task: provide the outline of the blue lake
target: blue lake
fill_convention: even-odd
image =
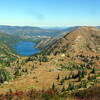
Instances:
[[[36,43],[34,42],[23,42],[19,43],[15,45],[14,46],[14,47],[16,50],[18,54],[25,56],[29,56],[40,52],[37,48],[35,48]]]

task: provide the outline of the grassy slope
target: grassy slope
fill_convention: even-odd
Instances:
[[[1,33],[0,31],[0,42],[3,43],[9,47],[13,47],[12,46],[20,41],[22,40],[20,38],[16,36],[16,37],[11,35],[5,34],[7,33]]]
[[[16,58],[17,60],[17,57],[13,48],[12,48],[14,44],[19,43],[17,42],[22,41],[17,37],[16,37],[9,35],[5,33],[0,33],[0,60],[1,64],[2,64],[14,61]]]
[[[42,61],[41,66],[39,60],[38,56],[36,60],[34,60],[34,57],[30,60],[26,62],[25,63],[24,65],[20,64],[21,60],[20,59],[18,64],[18,62],[14,62],[11,68],[14,68],[16,63],[16,67],[20,66],[19,70],[22,74],[23,75],[19,77],[12,81],[12,84],[9,84],[5,85],[5,84],[0,87],[0,93],[9,91],[9,90],[11,87],[14,91],[19,90],[26,90],[32,88],[34,88],[34,86],[38,89],[43,89],[41,88],[47,89],[52,87],[52,83],[54,82],[56,87],[61,91],[63,86],[64,85],[67,90],[68,84],[70,82],[74,82],[75,86],[80,85],[83,80],[87,81],[87,87],[88,89],[90,85],[91,86],[95,85],[94,82],[95,84],[94,80],[96,81],[96,79],[93,80],[88,80],[88,76],[89,74],[94,76],[96,74],[92,74],[91,72],[93,67],[96,67],[97,71],[96,73],[97,77],[97,79],[98,81],[100,77],[99,72],[100,74],[100,58],[99,59],[95,56],[99,56],[100,57],[100,55],[98,55],[92,52],[91,51],[89,55],[89,52],[85,53],[85,52],[81,54],[77,54],[76,56],[70,57],[66,55],[60,54],[56,56],[50,56],[48,57],[49,61],[47,62],[43,62]],[[72,62],[70,61],[77,62],[78,64],[82,64],[84,65],[83,68],[87,70],[87,73],[84,78],[83,77],[81,81],[78,81],[78,78],[74,79],[69,79],[64,82],[62,86],[60,83],[60,81],[65,77],[66,73],[68,77],[71,72],[73,72],[75,75],[77,72],[77,70],[80,70],[80,67],[77,68],[77,66],[75,67],[67,64]],[[2,45],[3,49],[2,55],[3,53],[6,54],[4,51],[6,49],[7,53],[9,51],[8,48],[9,49],[7,45],[7,48],[3,45]],[[60,75],[60,79],[58,82],[57,77],[58,73]],[[27,72],[22,72],[22,69],[27,69]],[[92,90],[90,89],[89,88],[86,92],[86,95],[88,94],[87,92]],[[34,64],[34,66],[35,66],[33,70],[31,70]],[[2,44],[3,44],[5,44],[3,40]],[[62,63],[65,66],[61,66]],[[93,65],[91,65],[89,64],[93,63]],[[85,95],[83,91],[83,94],[81,95]],[[90,69],[87,68],[90,66]],[[24,60],[26,61],[25,57]],[[88,64],[90,65],[88,66],[87,66]],[[69,68],[73,67],[72,68],[72,69]],[[79,95],[80,97],[82,96],[80,95]],[[1,87],[3,86],[4,88]],[[91,93],[90,95],[92,95]],[[60,100],[62,100],[61,98]],[[8,55],[7,56],[8,58]],[[58,70],[59,69],[61,70]]]

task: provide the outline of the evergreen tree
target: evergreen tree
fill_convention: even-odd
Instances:
[[[95,68],[93,68],[91,72],[91,73],[95,73]]]
[[[81,76],[78,76],[78,81],[81,81]]]
[[[4,83],[4,79],[2,74],[0,77],[0,83]]]
[[[83,68],[82,73],[82,78],[84,78],[85,72]]]
[[[24,72],[24,69],[22,69],[22,72]]]
[[[87,82],[84,83],[84,88],[87,88]]]
[[[11,93],[13,92],[11,87],[9,90],[10,94]]]
[[[65,87],[63,85],[62,92],[64,92],[65,91]]]
[[[14,74],[15,76],[19,76],[19,71],[20,70],[16,69]]]
[[[62,86],[64,82],[64,79],[62,79],[60,83],[61,83]]]
[[[42,62],[41,64],[42,61],[42,57],[40,55],[39,61],[41,66]]]
[[[88,80],[91,80],[91,77],[89,73],[88,78]]]
[[[69,81],[68,89],[66,90],[70,91],[68,90],[73,90],[74,88],[74,84],[70,82]]]
[[[28,72],[27,68],[26,70],[25,68],[25,72]]]
[[[78,72],[78,76],[81,76],[82,74],[80,70]]]
[[[31,69],[32,72],[35,68],[34,66],[34,64]]]
[[[79,84],[79,88],[82,88],[83,85],[82,82]]]
[[[57,80],[61,79],[60,78],[59,74],[58,73]]]
[[[10,79],[9,72],[7,72],[7,70],[3,68],[1,68],[0,71],[0,83],[4,83],[4,81],[8,81]]]
[[[71,74],[70,72],[68,79],[71,79]]]
[[[72,74],[72,78],[75,78],[75,76],[73,72]]]
[[[65,76],[65,80],[67,80],[67,73]]]
[[[96,73],[94,76],[94,79],[96,79]]]
[[[71,90],[72,85],[70,81],[69,83],[68,88],[67,90]]]
[[[53,82],[52,87],[53,91],[55,88],[55,84]]]

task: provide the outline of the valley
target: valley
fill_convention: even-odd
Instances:
[[[0,33],[1,39],[3,39],[0,43],[0,63],[1,67],[0,72],[0,94],[4,94],[8,93],[9,97],[8,95],[8,99],[11,94],[11,98],[20,98],[20,94],[16,95],[17,92],[18,94],[20,90],[21,92],[22,98],[26,99],[23,95],[23,94],[26,95],[28,91],[30,91],[29,92],[33,90],[40,91],[41,94],[43,91],[48,92],[51,88],[50,92],[51,94],[46,95],[46,92],[45,94],[48,99],[44,100],[49,100],[49,97],[51,98],[52,93],[55,91],[60,95],[55,94],[57,96],[61,95],[61,100],[66,100],[68,96],[68,98],[73,98],[73,100],[77,100],[80,98],[79,97],[85,99],[85,97],[80,97],[85,95],[85,93],[79,95],[79,91],[81,93],[85,91],[90,91],[90,89],[99,87],[100,85],[100,30],[94,27],[89,26],[85,26],[83,27],[79,27],[74,29],[69,32],[64,30],[65,31],[64,36],[58,36],[53,38],[38,40],[36,45],[35,47],[39,48],[40,52],[40,53],[29,56],[22,56],[17,54],[15,50],[13,50],[12,46],[24,40],[30,41],[34,41],[34,38],[33,40],[24,38],[21,38],[21,36],[17,36],[20,38],[16,38],[12,35],[11,35],[4,33]],[[7,98],[7,96],[3,96],[1,95],[0,99],[5,98]],[[33,98],[38,99],[38,97],[35,97],[35,92]],[[40,96],[41,100],[46,97],[44,97]],[[28,98],[32,99],[30,95],[27,97]],[[98,94],[96,98],[99,98]],[[16,39],[11,39],[12,37]],[[23,47],[22,44],[21,47]]]

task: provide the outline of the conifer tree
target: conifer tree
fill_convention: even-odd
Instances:
[[[53,82],[52,87],[53,91],[55,88],[55,84]]]
[[[75,78],[74,73],[72,73],[72,78]]]
[[[67,80],[67,73],[65,76],[65,80]]]
[[[59,74],[58,73],[57,80],[61,79],[60,78]]]
[[[91,73],[95,73],[95,68],[93,68],[91,72]]]
[[[84,88],[87,88],[87,82],[84,83]]]
[[[81,76],[78,76],[78,81],[81,81]]]
[[[65,87],[63,85],[62,92],[64,92],[65,91]]]
[[[68,79],[71,79],[71,74],[70,72]]]
[[[74,88],[74,84],[70,82],[69,81],[68,89],[66,90],[70,91],[68,90],[73,90]]]
[[[91,80],[91,77],[89,73],[88,78],[88,80]]]
[[[11,93],[13,92],[11,87],[9,90],[10,94]]]
[[[64,82],[64,79],[62,79],[60,83],[61,83],[62,86]]]
[[[83,68],[82,73],[82,78],[84,78],[85,72]]]
[[[79,69],[78,74],[78,76],[81,76],[81,71]]]

